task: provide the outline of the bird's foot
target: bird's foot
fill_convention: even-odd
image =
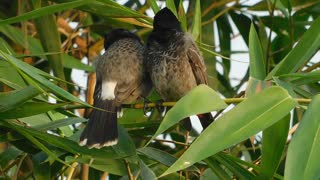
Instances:
[[[144,103],[143,111],[145,116],[149,116],[151,111],[154,109],[150,107],[148,107],[149,102],[150,104],[151,102],[151,101],[145,97],[143,96],[142,96],[144,100],[143,104]]]
[[[158,110],[162,117],[164,117],[166,112],[166,108],[167,107],[163,106],[163,102],[165,102],[163,100],[159,100],[155,102],[157,110]]]

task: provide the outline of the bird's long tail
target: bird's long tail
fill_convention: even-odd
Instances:
[[[80,145],[84,146],[85,145],[91,148],[100,148],[106,146],[111,146],[117,144],[118,140],[117,116],[118,108],[113,100],[107,100],[95,99],[94,106],[105,111],[100,110],[96,109],[93,109],[89,117],[89,120],[87,124],[80,137]]]

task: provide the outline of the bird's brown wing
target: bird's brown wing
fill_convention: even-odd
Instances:
[[[135,100],[140,96],[142,92],[141,87],[141,82],[133,81],[127,83],[117,84],[117,85],[115,89],[116,99],[117,102],[121,104],[127,102],[131,102]]]
[[[196,47],[194,43],[188,50],[187,53],[188,58],[194,75],[196,80],[197,84],[208,84],[208,78],[205,63],[204,65],[204,61],[197,47]]]

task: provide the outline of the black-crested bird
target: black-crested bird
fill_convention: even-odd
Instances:
[[[166,101],[177,101],[192,89],[200,84],[208,84],[208,78],[205,64],[200,52],[191,36],[188,34],[183,32],[179,22],[175,15],[167,8],[164,8],[155,15],[153,25],[153,30],[148,39],[144,56],[147,70],[150,76],[156,91],[160,94],[161,98]],[[198,116],[204,129],[214,120],[210,113],[198,115]],[[189,118],[183,120],[185,129],[191,131],[191,124]]]
[[[125,29],[115,29],[106,35],[104,44],[105,52],[96,62],[96,82],[94,94],[94,107],[100,108],[98,109],[93,109],[89,117],[89,120],[80,137],[80,145],[86,145],[90,148],[100,148],[106,146],[111,146],[117,144],[118,140],[118,133],[117,120],[122,103],[129,103],[135,100],[142,95],[147,96],[147,95],[151,88],[151,83],[143,67],[143,57],[144,47],[139,37]]]

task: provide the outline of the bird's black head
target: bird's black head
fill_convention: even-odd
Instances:
[[[162,31],[171,30],[182,31],[180,24],[178,20],[171,10],[166,7],[161,10],[155,15],[153,25],[154,31]]]
[[[127,30],[119,28],[120,29],[115,29],[111,30],[108,34],[105,35],[104,40],[104,47],[106,51],[114,42],[115,42],[121,39],[127,38],[131,38],[136,40],[140,42],[141,42],[140,38],[136,35]]]

